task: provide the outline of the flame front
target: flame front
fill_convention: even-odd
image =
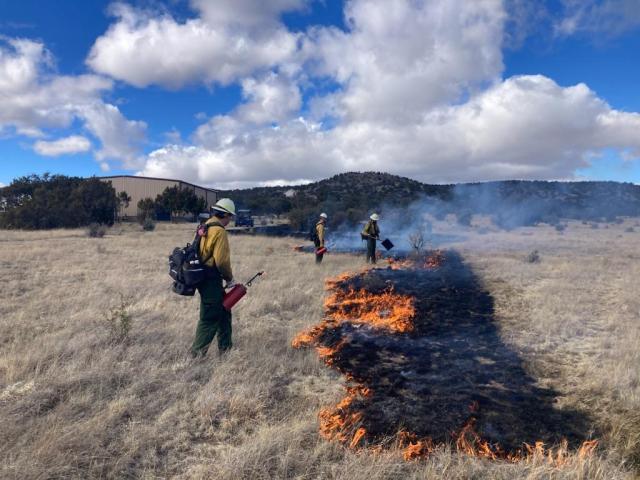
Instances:
[[[430,269],[434,270],[441,267],[444,264],[445,260],[444,252],[440,250],[436,250],[429,253],[425,256],[420,255],[412,257],[399,258],[389,257],[386,260],[389,267],[394,270],[411,269],[421,268],[424,269]]]
[[[325,301],[326,317],[320,324],[298,334],[292,341],[292,348],[299,348],[313,345],[324,332],[336,327],[345,322],[357,325],[365,325],[376,330],[381,330],[391,333],[403,333],[410,332],[413,328],[413,319],[415,315],[414,299],[409,296],[394,293],[393,288],[389,288],[379,293],[370,293],[363,289],[356,290],[352,289],[344,291],[336,286],[350,278],[349,273],[326,281],[327,289],[334,291]],[[327,350],[328,347],[317,347],[317,351],[325,361],[335,353],[335,348]]]
[[[370,293],[363,289],[344,292],[338,290],[328,297],[325,303],[328,318],[338,322],[347,321],[354,324],[367,325],[375,329],[383,330],[393,333],[406,333],[413,329],[413,318],[415,314],[414,299],[408,296],[394,294],[392,287],[380,293],[376,294]]]

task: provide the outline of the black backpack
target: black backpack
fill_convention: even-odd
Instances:
[[[202,223],[197,230],[193,242],[188,244],[184,247],[176,247],[169,256],[169,274],[174,281],[171,290],[180,295],[191,296],[195,294],[196,288],[205,278],[207,274],[207,270],[204,264],[207,259],[202,260],[199,255],[199,247],[201,239],[207,235],[209,225]]]
[[[310,230],[309,230],[307,238],[313,242],[315,244],[319,243],[320,240],[317,231],[317,225],[316,223],[312,223]]]

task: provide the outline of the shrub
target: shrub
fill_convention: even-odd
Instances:
[[[555,229],[558,233],[562,233],[566,230],[567,226],[568,225],[564,224],[559,223],[555,225]]]
[[[540,258],[539,252],[536,250],[534,250],[528,254],[526,258],[527,263],[539,263],[541,259]]]
[[[106,232],[106,227],[103,225],[95,222],[90,224],[87,231],[87,235],[91,238],[103,238]]]
[[[590,226],[591,229],[599,229],[599,224],[594,222],[595,223],[591,223]]]
[[[109,332],[110,341],[117,343],[122,343],[128,339],[132,324],[132,318],[128,311],[131,302],[124,297],[121,293],[119,305],[110,309],[105,315],[105,324]]]
[[[418,227],[414,232],[410,234],[408,238],[410,246],[414,251],[415,255],[418,256],[424,247],[426,242],[424,231],[424,227]]]
[[[147,218],[156,219],[156,205],[152,198],[145,198],[140,200],[139,200],[137,205],[138,211],[138,221],[142,226]]]
[[[155,224],[154,220],[150,217],[145,217],[143,221],[142,222],[142,229],[145,231],[153,231],[155,228]]]
[[[635,231],[634,227],[627,227],[625,230],[626,233],[634,233]]]

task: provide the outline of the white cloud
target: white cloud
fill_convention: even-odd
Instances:
[[[274,3],[257,1],[226,1],[213,3],[202,1],[194,1],[195,6],[202,10],[203,17],[193,18],[180,23],[167,13],[157,13],[136,9],[120,2],[110,9],[118,19],[104,35],[97,39],[86,62],[93,70],[139,87],[155,84],[171,88],[178,88],[191,83],[215,83],[228,84],[257,70],[264,69],[283,63],[296,52],[297,37],[276,21],[274,16],[283,9],[298,7],[299,1],[281,0]]]
[[[190,0],[194,9],[200,12],[203,18],[208,24],[217,26],[234,25],[241,25],[247,28],[262,28],[279,23],[279,16],[282,12],[302,10],[309,4],[311,0],[217,0],[213,2],[209,0]]]
[[[102,147],[96,154],[96,158],[101,161],[118,159],[122,161],[125,168],[138,168],[142,160],[139,156],[139,152],[145,139],[146,123],[139,121],[132,121],[125,118],[116,106],[99,102],[82,106],[79,110],[78,115],[85,120],[85,128],[101,141]]]
[[[14,126],[18,132],[30,136],[41,136],[41,128],[69,126],[74,117],[74,109],[76,105],[92,101],[99,96],[102,91],[110,89],[113,85],[110,80],[93,75],[83,75],[75,77],[48,75],[48,68],[52,63],[51,56],[42,43],[21,39],[8,39],[5,44],[0,40],[0,95],[3,99],[0,111],[0,126]]]
[[[301,121],[293,121],[280,128],[268,128],[247,130],[232,122],[228,123],[220,119],[221,123],[219,127],[211,126],[220,137],[215,139],[216,147],[170,145],[156,150],[149,155],[141,173],[150,176],[170,177],[172,175],[206,184],[215,184],[227,187],[242,184],[261,184],[275,180],[293,181],[291,180],[320,178],[329,173],[341,170],[342,165],[338,156],[340,152],[324,151],[330,146],[320,131],[310,135],[313,131]],[[206,138],[208,131],[200,134]]]
[[[63,138],[53,141],[37,141],[34,145],[34,150],[39,154],[45,156],[56,156],[86,152],[91,149],[91,142],[85,137],[77,135],[73,135],[68,137]]]
[[[0,110],[0,130],[12,129],[18,134],[36,138],[45,136],[45,130],[66,129],[72,126],[74,121],[79,120],[84,127],[101,142],[102,146],[97,153],[97,159],[123,160],[126,165],[134,166],[139,150],[138,145],[144,136],[145,123],[126,120],[116,106],[105,103],[101,98],[103,93],[113,88],[113,81],[97,75],[83,75],[73,76],[57,75],[53,69],[53,58],[42,43],[25,39],[0,39],[0,96],[2,103]],[[71,148],[71,143],[59,145],[54,142],[41,141],[36,144],[41,151],[52,152],[58,149]]]
[[[239,107],[236,114],[240,121],[258,124],[281,121],[289,118],[292,113],[298,111],[302,104],[302,97],[296,84],[272,72],[260,79],[249,78],[242,81],[243,95],[247,102]]]
[[[640,5],[637,0],[563,0],[564,10],[564,15],[555,25],[556,34],[563,36],[569,36],[582,33],[595,34],[606,39],[624,34],[640,27]],[[595,40],[603,40],[596,37]]]
[[[351,26],[350,33],[334,29],[319,29],[312,33],[311,40],[306,45],[306,52],[315,62],[316,73],[330,76],[343,85],[344,91],[336,103],[337,113],[350,119],[408,123],[416,121],[428,109],[460,100],[464,95],[494,80],[502,70],[501,39],[504,16],[500,0],[478,0],[471,2],[460,0],[404,1],[373,1],[355,0],[348,3],[345,14]]]
[[[183,143],[181,132],[176,128],[172,126],[172,129],[163,133],[163,135],[169,144],[170,143],[175,144],[179,144]]]

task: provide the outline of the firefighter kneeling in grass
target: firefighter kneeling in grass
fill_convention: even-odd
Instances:
[[[316,248],[316,264],[322,263],[324,253],[317,253],[319,251],[325,246],[325,227],[326,221],[328,217],[326,213],[321,213],[319,221],[315,224],[315,234],[313,239]]]
[[[208,227],[206,236],[201,239],[199,252],[202,263],[207,267],[207,278],[197,287],[200,295],[200,316],[191,350],[193,356],[205,355],[212,341],[217,333],[219,353],[223,353],[232,347],[232,340],[231,312],[223,308],[223,297],[226,290],[234,285],[230,259],[230,251],[227,233],[225,228],[235,215],[235,206],[232,200],[223,197],[212,208],[212,217],[205,223]],[[227,283],[223,289],[223,280]]]
[[[367,241],[367,248],[366,259],[367,263],[376,263],[376,243],[380,236],[380,231],[377,223],[379,219],[379,214],[373,213],[364,228],[361,234],[362,238]]]

